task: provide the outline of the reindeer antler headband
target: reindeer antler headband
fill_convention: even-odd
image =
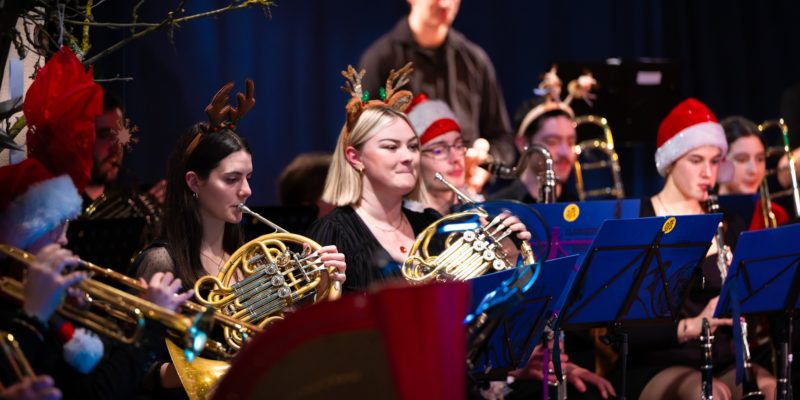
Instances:
[[[346,109],[347,114],[345,140],[355,125],[363,111],[370,107],[377,105],[387,105],[397,111],[402,112],[408,107],[411,102],[413,95],[409,90],[397,90],[409,82],[408,75],[414,70],[411,61],[397,71],[392,69],[384,87],[379,88],[379,99],[370,100],[368,91],[363,90],[361,82],[365,73],[363,69],[358,73],[350,64],[346,71],[340,72],[347,80],[342,88],[344,92],[349,94],[351,98],[347,104]]]
[[[560,95],[562,82],[557,73],[557,66],[553,65],[549,71],[543,75],[542,80],[537,89],[533,90],[536,94],[543,97],[542,103],[530,109],[521,122],[517,132],[517,136],[523,136],[528,128],[533,122],[544,114],[551,111],[559,110],[573,118],[575,117],[574,112],[570,106],[560,100]]]
[[[205,111],[209,119],[209,132],[199,131],[186,150],[186,155],[189,156],[197,146],[205,134],[217,132],[221,129],[226,128],[235,130],[236,124],[242,117],[252,109],[255,104],[254,91],[254,83],[249,78],[246,82],[246,95],[241,92],[237,93],[238,107],[234,107],[229,104],[230,94],[234,86],[234,82],[229,82],[220,88],[206,107]]]

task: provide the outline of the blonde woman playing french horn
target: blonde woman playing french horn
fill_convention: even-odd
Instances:
[[[387,82],[383,98],[376,100],[366,100],[359,83],[364,72],[358,73],[351,67],[343,73],[348,79],[347,88],[352,97],[347,107],[347,120],[339,136],[323,194],[323,200],[339,207],[312,225],[308,235],[320,243],[333,243],[348,256],[348,278],[344,285],[344,290],[364,292],[373,283],[402,278],[399,268],[391,268],[405,260],[417,234],[441,216],[430,208],[422,212],[415,212],[403,207],[404,199],[418,200],[420,181],[419,175],[420,149],[419,139],[407,117],[403,112],[411,100],[412,93],[399,89],[406,81],[411,68],[409,64],[397,71],[393,70]],[[530,239],[530,234],[517,218],[505,214],[500,218],[523,240]]]
[[[167,188],[162,237],[163,241],[155,243],[140,255],[134,265],[136,276],[147,278],[158,272],[171,272],[181,279],[187,287],[193,287],[197,279],[205,275],[215,276],[231,255],[244,244],[241,227],[242,211],[238,206],[246,202],[251,194],[249,180],[253,171],[251,151],[247,142],[234,131],[233,123],[242,117],[254,104],[252,81],[247,81],[247,95],[239,93],[239,107],[234,109],[227,106],[228,94],[233,87],[232,82],[223,87],[206,110],[212,122],[197,124],[181,137],[169,158],[167,176]],[[335,246],[324,246],[318,250],[322,264],[337,271],[330,276],[334,281],[345,282],[345,256],[338,252]],[[160,389],[178,389],[182,385],[172,364],[161,363],[153,377],[156,381],[152,385],[160,398],[168,393],[158,393]],[[328,287],[327,274],[322,274],[321,287]],[[171,393],[182,397],[184,393],[180,390]]]

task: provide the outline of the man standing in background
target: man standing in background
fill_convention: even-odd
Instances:
[[[407,0],[410,6],[410,13],[398,22],[392,30],[377,40],[363,53],[358,66],[366,70],[363,85],[375,98],[391,69],[413,62],[415,71],[410,77],[409,89],[414,93],[425,93],[430,97],[444,100],[449,104],[461,124],[464,139],[469,143],[480,137],[488,139],[491,145],[491,155],[504,163],[512,163],[515,157],[510,124],[501,89],[496,77],[492,62],[483,50],[451,27],[459,8],[460,0]]]

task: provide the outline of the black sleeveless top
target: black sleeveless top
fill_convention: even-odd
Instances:
[[[347,267],[346,274],[347,278],[343,286],[344,291],[365,291],[372,283],[395,279],[403,279],[398,264],[393,260],[352,207],[344,206],[336,209],[313,224],[309,230],[307,236],[323,246],[328,245],[336,245],[339,252],[345,254]],[[441,217],[434,209],[427,209],[421,213],[403,208],[403,212],[409,221],[415,236]],[[440,251],[442,244],[438,243],[428,248],[434,251]]]

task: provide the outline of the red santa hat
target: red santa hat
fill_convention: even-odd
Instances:
[[[43,164],[36,159],[29,158],[17,164],[0,167],[0,184],[3,188],[0,199],[0,242],[24,249],[41,236],[55,228],[66,220],[73,218],[80,212],[82,200],[69,175],[53,176]]]
[[[667,170],[672,163],[692,149],[708,145],[720,148],[723,156],[727,153],[728,146],[724,131],[716,117],[706,105],[694,98],[688,98],[676,106],[661,123],[658,130],[657,143],[657,150],[655,156],[657,170],[661,176],[666,176]]]
[[[27,93],[23,109],[29,129],[27,136],[28,158],[21,163],[0,168],[0,185],[4,188],[0,197],[0,242],[23,248],[68,219],[76,216],[80,211],[82,200],[80,194],[89,180],[92,166],[92,155],[95,137],[94,119],[102,113],[102,89],[93,81],[91,69],[87,72],[69,48],[64,47],[55,54],[37,74]]]
[[[406,112],[415,130],[420,138],[420,146],[443,134],[454,131],[460,133],[461,129],[452,110],[444,101],[438,100],[430,100],[424,93],[420,93],[413,99]]]

